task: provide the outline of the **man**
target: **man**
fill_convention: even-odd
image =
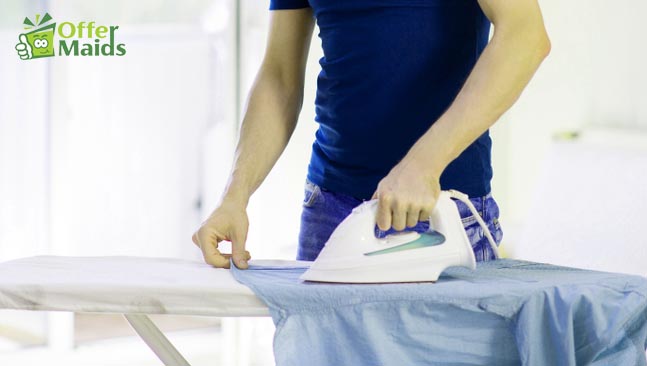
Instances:
[[[263,181],[285,147],[295,127],[302,103],[305,66],[315,20],[319,26],[324,54],[317,85],[316,120],[319,124],[308,172],[297,259],[314,260],[335,227],[363,199],[378,198],[377,234],[408,228],[423,231],[441,189],[455,189],[467,194],[492,231],[496,241],[500,242],[502,233],[498,223],[498,208],[490,193],[491,168],[490,159],[491,142],[488,130],[515,101],[551,48],[537,0],[270,0],[271,18],[269,36],[265,56],[250,94],[229,183],[218,206],[193,236],[193,242],[201,248],[205,261],[217,267],[229,267],[229,255],[218,252],[218,241],[232,241],[232,256],[237,267],[246,268],[251,255],[245,249],[248,221],[245,208],[251,195]],[[474,218],[465,207],[457,204],[478,261],[493,259],[493,254]],[[490,22],[494,25],[493,37],[488,44]]]

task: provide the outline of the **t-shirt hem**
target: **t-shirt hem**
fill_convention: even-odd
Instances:
[[[360,181],[353,185],[348,184],[351,179],[340,179],[336,177],[324,177],[318,174],[312,172],[308,172],[307,179],[318,186],[322,189],[336,193],[348,195],[359,200],[370,200],[374,191],[368,192],[367,190],[354,188],[362,185]],[[471,198],[482,197],[486,196],[491,193],[491,185],[489,181],[485,185],[481,184],[459,185],[441,184],[441,189],[444,190],[454,189],[467,195]],[[358,181],[357,179],[353,181]]]
[[[281,10],[300,9],[309,8],[310,6],[307,1],[299,0],[282,0],[280,1],[274,0],[270,2],[269,10]]]
[[[340,194],[347,195],[359,200],[367,200],[371,198],[373,192],[367,193],[367,190],[354,188],[363,185],[359,182],[353,185],[349,185],[347,179],[345,184],[335,177],[325,177],[308,171],[307,179],[321,188],[321,189]]]

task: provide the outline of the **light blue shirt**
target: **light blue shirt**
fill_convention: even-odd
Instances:
[[[297,278],[307,269],[303,267],[284,268],[252,266],[247,270],[231,269],[235,278],[252,289],[268,306],[276,327],[274,350],[277,365],[398,365],[526,365],[530,366],[565,365],[647,365],[644,352],[647,345],[647,279],[642,277],[569,268],[523,261],[505,259],[489,262],[479,262],[475,271],[457,267],[447,269],[436,283],[360,285],[305,283]]]

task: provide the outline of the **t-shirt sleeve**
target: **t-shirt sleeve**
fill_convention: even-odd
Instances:
[[[307,8],[309,5],[308,0],[270,0],[270,10],[293,9]]]

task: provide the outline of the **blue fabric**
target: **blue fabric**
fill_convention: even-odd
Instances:
[[[324,55],[320,60],[321,70],[318,78],[315,104],[316,120],[319,124],[308,170],[308,179],[326,189],[361,199],[370,198],[379,182],[452,103],[488,41],[490,23],[481,10],[476,0],[355,0],[349,1],[309,0],[317,21]],[[487,131],[447,167],[440,179],[442,189],[456,189],[473,197],[483,196],[490,192],[491,168],[491,141]],[[288,0],[272,0],[271,9],[305,6],[306,1]]]
[[[306,179],[297,255],[297,259],[311,261],[315,259],[334,230],[345,217],[350,214],[353,208],[362,203],[362,200],[346,195],[328,191]],[[489,243],[475,217],[469,209],[463,202],[455,200],[460,215],[468,237],[471,243],[477,261],[494,260],[495,256]],[[498,220],[499,216],[499,209],[497,204],[490,194],[480,197],[470,198],[475,208],[488,226],[491,233],[497,244],[501,242],[503,233]],[[426,232],[429,228],[429,222],[420,222],[416,227],[406,229],[406,231]],[[394,230],[383,231],[376,227],[376,236],[381,238],[396,231]]]
[[[310,6],[307,0],[270,0],[270,10],[292,9],[305,8]]]
[[[304,283],[297,278],[306,270],[302,267],[286,268],[261,267],[253,265],[247,270],[238,270],[232,263],[232,273],[237,280],[252,289],[269,307],[275,325],[274,350],[277,365],[327,365],[495,365],[560,366],[564,365],[623,366],[646,366],[645,351],[647,344],[647,279],[642,277],[575,269],[522,261],[503,259],[478,263],[475,271],[459,267],[448,268],[435,283],[356,285]]]

